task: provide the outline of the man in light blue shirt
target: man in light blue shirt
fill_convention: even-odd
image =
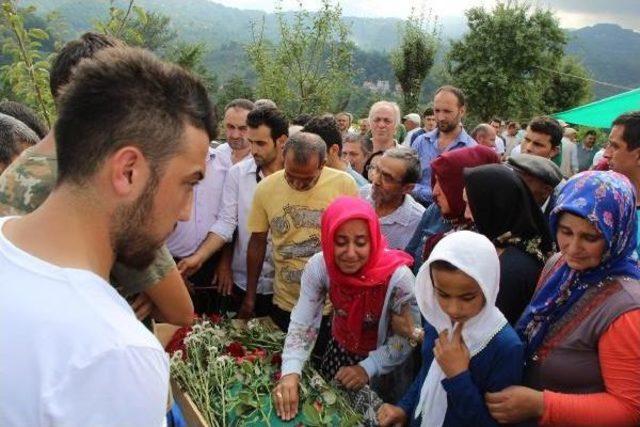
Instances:
[[[432,203],[431,172],[431,162],[444,152],[460,148],[472,146],[477,144],[463,128],[462,119],[465,113],[465,96],[461,90],[452,86],[442,86],[435,92],[433,109],[438,126],[432,131],[422,135],[416,139],[412,147],[417,153],[421,163],[422,177],[420,181],[415,187],[412,194],[415,199],[426,206]]]

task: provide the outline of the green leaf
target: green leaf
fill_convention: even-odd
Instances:
[[[49,35],[43,30],[39,28],[33,28],[28,31],[29,36],[36,39],[41,40],[45,40],[49,38]]]

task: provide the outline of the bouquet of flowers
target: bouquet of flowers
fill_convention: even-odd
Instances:
[[[178,331],[167,348],[171,354],[171,375],[189,395],[211,427],[236,426],[355,426],[360,424],[362,416],[354,411],[343,391],[328,383],[311,367],[306,367],[302,373],[300,389],[299,413],[293,421],[283,422],[277,416],[272,403],[271,392],[280,376],[281,355],[285,334],[256,318],[247,323],[215,317],[198,319],[192,328],[184,328]]]

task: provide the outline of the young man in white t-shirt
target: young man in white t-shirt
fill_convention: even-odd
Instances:
[[[129,305],[107,282],[115,259],[131,267],[142,268],[149,264],[177,221],[188,219],[193,186],[202,178],[212,127],[212,110],[202,83],[177,66],[165,64],[144,50],[112,47],[97,53],[93,59],[83,61],[58,101],[58,119],[55,125],[59,172],[56,186],[42,206],[25,216],[0,218],[0,426],[162,426],[165,414],[168,394],[169,369],[167,356],[153,335],[138,321]]]

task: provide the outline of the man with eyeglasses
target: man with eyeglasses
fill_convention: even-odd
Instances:
[[[257,185],[247,223],[247,229],[251,233],[247,249],[247,290],[238,315],[242,318],[251,318],[254,313],[257,287],[267,247],[267,236],[270,232],[275,275],[273,286],[273,306],[270,316],[282,331],[287,331],[291,312],[299,297],[301,276],[308,259],[320,250],[320,220],[323,210],[339,195],[357,195],[357,187],[353,178],[346,173],[325,166],[327,151],[325,142],[316,134],[300,131],[290,136],[284,146],[284,169],[267,176]],[[329,307],[325,307],[324,314],[329,315]],[[323,326],[328,327],[328,315]],[[317,345],[322,346],[321,336]]]
[[[372,184],[364,187],[360,190],[360,196],[370,202],[379,218],[382,232],[385,237],[390,248],[404,250],[411,239],[420,221],[425,208],[414,200],[410,194],[415,185],[419,181],[421,172],[420,161],[415,152],[411,149],[404,147],[389,149],[373,163],[369,173]]]

